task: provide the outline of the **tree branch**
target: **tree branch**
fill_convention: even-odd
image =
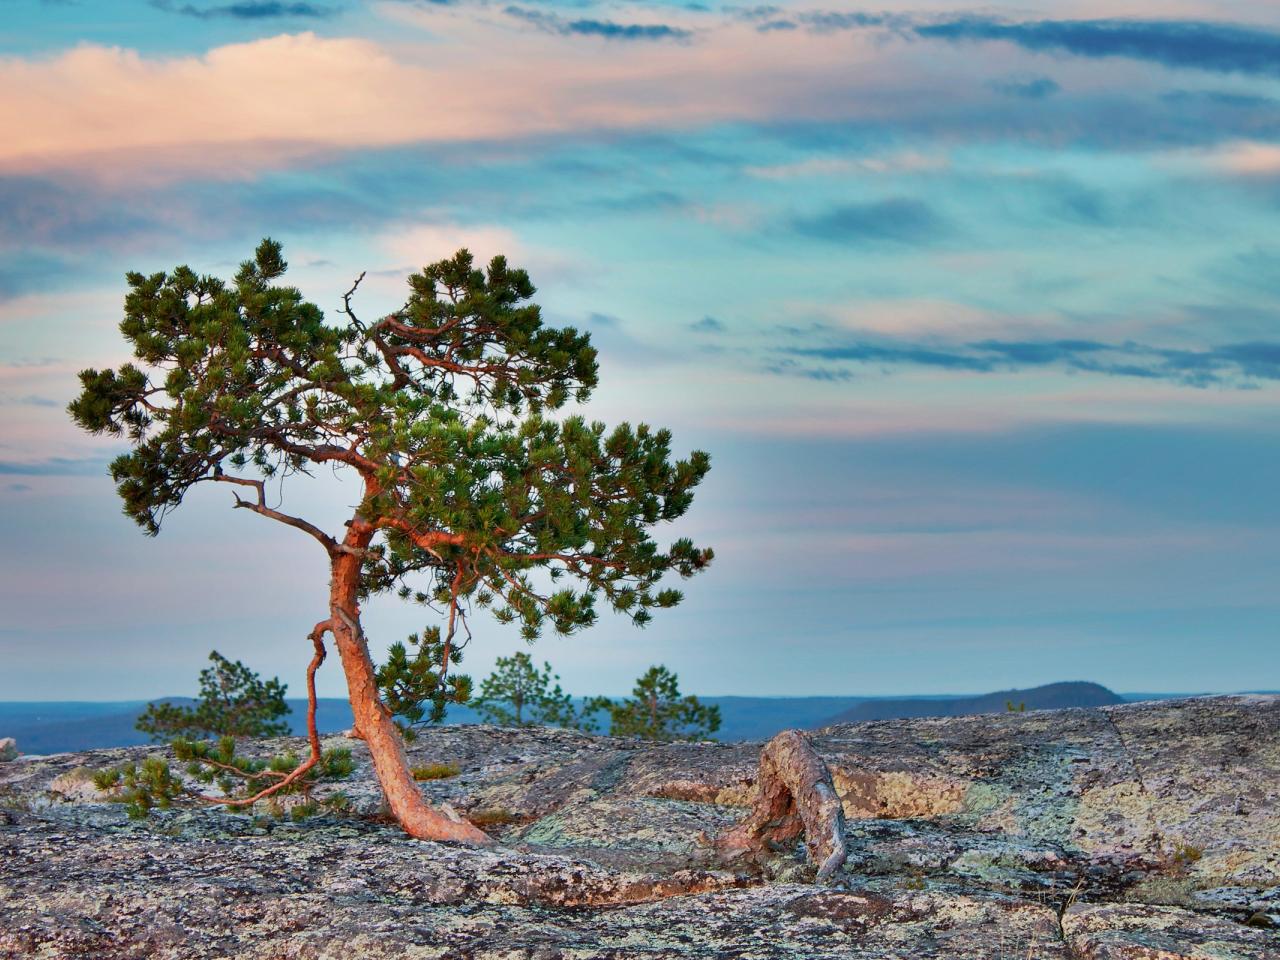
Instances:
[[[249,806],[287,788],[305,776],[322,758],[316,718],[317,698],[314,675],[327,656],[323,640],[324,633],[331,631],[333,626],[332,619],[319,622],[309,635],[314,647],[314,653],[307,670],[308,711],[307,722],[310,756],[291,772],[251,797],[240,799],[214,798],[202,795],[202,799],[226,806],[239,807]],[[242,771],[235,771],[247,776],[255,776]]]

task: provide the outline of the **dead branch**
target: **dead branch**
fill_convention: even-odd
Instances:
[[[234,507],[248,509],[259,514],[304,531],[321,543],[330,555],[338,549],[338,543],[322,530],[308,521],[284,513],[267,506],[265,495],[265,481],[232,476],[218,472],[211,478],[215,481],[224,482],[254,488],[257,495],[256,501],[245,500],[236,494]]]

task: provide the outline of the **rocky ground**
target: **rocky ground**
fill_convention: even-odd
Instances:
[[[128,958],[783,958],[942,958],[1138,960],[1280,958],[1280,697],[1225,697],[1093,709],[836,726],[812,734],[844,802],[850,853],[834,880],[818,885],[797,848],[762,866],[720,862],[710,841],[743,817],[754,787],[760,744],[661,746],[554,730],[445,727],[426,732],[410,750],[414,764],[455,763],[459,776],[422,784],[427,795],[489,825],[501,846],[481,851],[409,840],[384,821],[363,746],[351,741],[358,764],[350,781],[320,791],[342,790],[351,800],[351,812],[301,821],[182,805],[135,822],[98,793],[85,771],[164,751],[139,748],[0,762],[0,957]]]

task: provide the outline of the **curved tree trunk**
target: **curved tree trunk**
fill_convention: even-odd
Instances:
[[[418,839],[461,842],[479,845],[492,844],[492,838],[465,820],[449,818],[426,803],[410,773],[400,734],[379,695],[374,668],[360,624],[358,603],[361,561],[358,554],[335,553],[332,562],[331,596],[332,631],[345,673],[356,730],[368,745],[376,775],[391,812],[406,833]],[[372,538],[372,528],[358,520],[351,523],[344,545],[358,549],[366,547]]]
[[[723,854],[731,859],[750,854],[763,856],[788,849],[803,833],[810,862],[816,867],[818,879],[826,879],[842,866],[847,855],[842,804],[825,763],[799,730],[787,730],[776,735],[761,751],[756,801],[747,818],[722,837],[717,845]]]

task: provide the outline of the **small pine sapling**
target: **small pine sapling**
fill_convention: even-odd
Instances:
[[[495,660],[495,670],[481,683],[479,695],[472,704],[487,722],[508,726],[556,726],[591,730],[594,725],[589,715],[576,711],[571,696],[563,691],[559,683],[559,676],[553,673],[549,663],[544,662],[542,670],[538,669],[528,654],[521,651],[510,657]]]
[[[265,681],[239,661],[232,662],[214,650],[208,656],[213,665],[200,672],[200,693],[195,707],[187,707],[161,701],[149,704],[136,723],[136,729],[151,735],[153,740],[169,740],[179,737],[263,737],[286,736],[290,731],[289,723],[282,718],[291,712],[285,700],[287,686],[275,678]]]
[[[693,741],[709,739],[721,727],[720,707],[703,705],[696,696],[681,696],[678,685],[678,677],[664,666],[654,666],[638,679],[631,698],[616,702],[604,697],[593,698],[586,706],[589,711],[606,711],[611,719],[611,735],[661,741]]]

